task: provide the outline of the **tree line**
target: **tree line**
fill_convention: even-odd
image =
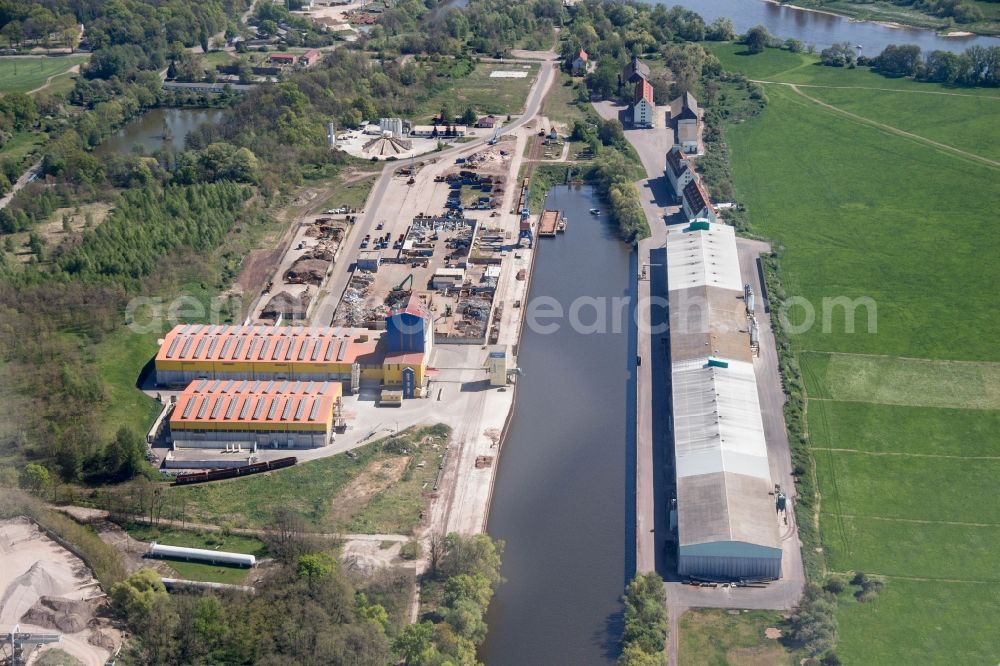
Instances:
[[[644,574],[637,574],[628,585],[623,599],[625,607],[622,650],[617,663],[621,666],[662,666],[665,662],[665,651],[668,632],[667,599],[663,580],[655,571]]]
[[[890,77],[912,77],[918,80],[967,87],[1000,87],[1000,47],[990,47],[974,46],[968,48],[961,54],[940,50],[932,51],[923,56],[920,48],[915,45],[889,45],[874,59],[858,58],[858,65],[869,65],[873,70]]]
[[[481,616],[499,578],[500,545],[485,535],[464,537],[454,533],[438,539],[434,574],[442,592],[442,604],[417,624],[408,625],[411,579],[399,569],[382,569],[366,577],[341,565],[322,544],[288,523],[274,523],[265,539],[269,553],[277,559],[267,578],[255,584],[256,593],[167,593],[157,573],[145,568],[111,587],[112,606],[126,619],[133,636],[123,656],[132,662],[158,666],[190,663],[275,665],[292,663],[331,666],[381,665],[402,662],[413,666],[476,665],[476,644],[486,632]]]

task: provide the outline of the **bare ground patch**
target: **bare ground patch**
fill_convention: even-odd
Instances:
[[[335,525],[349,519],[363,508],[374,497],[400,481],[409,461],[409,457],[395,457],[373,461],[339,491],[332,500],[328,520]]]

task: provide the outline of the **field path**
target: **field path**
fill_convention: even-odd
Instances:
[[[80,65],[78,64],[71,67],[65,71],[57,74],[54,74],[46,78],[46,80],[44,84],[32,90],[26,92],[27,95],[31,95],[38,92],[42,91],[50,86],[54,78],[65,76],[70,74],[79,73],[80,69]]]
[[[995,168],[1000,168],[1000,162],[914,134],[887,124],[872,120],[840,108],[813,97],[802,91],[798,84],[786,83],[781,84],[789,87],[796,93],[814,103],[838,114],[849,118],[860,124],[866,125],[877,129],[922,143],[926,145],[970,159],[978,163]]]
[[[792,87],[836,89],[857,90],[868,90],[916,94],[935,95],[959,97],[970,97],[980,99],[985,99],[1000,100],[1000,96],[984,95],[974,95],[966,93],[954,93],[950,92],[887,88],[868,86],[836,86],[817,84],[808,84],[766,80],[757,80],[751,79],[751,82],[762,84],[779,85]]]
[[[877,516],[853,514],[826,514],[856,520],[871,521],[898,522],[925,525],[948,525],[966,527],[970,527],[993,528],[1000,527],[1000,523],[986,523],[955,521],[933,520],[907,518],[884,516]]]
[[[396,534],[359,534],[328,532],[301,532],[308,537],[349,541],[387,541],[406,542],[412,540],[411,536]],[[213,532],[220,532],[224,529],[218,525],[162,518],[152,521],[140,516],[131,516],[132,522],[169,527],[185,530]],[[79,522],[86,523],[96,520],[109,520],[109,513],[102,509],[69,505],[51,505],[52,509],[65,513]],[[264,529],[232,527],[227,530],[233,534],[258,537],[265,536],[270,532]]]
[[[878,451],[870,451],[858,449],[842,448],[818,447],[813,446],[811,450],[818,451],[836,452],[847,453],[853,453],[861,455],[882,456],[892,456],[926,458],[949,459],[970,460],[1000,460],[1000,456],[969,456],[942,454]],[[810,400],[824,400],[822,399],[810,398]]]
[[[979,585],[997,585],[999,581],[991,580],[960,579],[939,577],[923,577],[903,575],[887,574],[879,572],[865,572],[884,578],[910,581],[944,583],[965,583]],[[849,578],[856,574],[853,570],[843,572],[829,572]]]

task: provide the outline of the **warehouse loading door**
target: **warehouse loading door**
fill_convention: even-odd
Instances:
[[[402,373],[403,395],[403,399],[411,399],[415,397],[415,374],[412,368],[407,367],[403,369]]]

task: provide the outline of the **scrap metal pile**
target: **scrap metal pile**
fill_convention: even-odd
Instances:
[[[388,315],[389,309],[383,304],[369,304],[367,299],[375,281],[375,274],[367,271],[355,271],[345,292],[334,318],[336,326],[361,327],[366,325],[366,323],[383,319]]]

